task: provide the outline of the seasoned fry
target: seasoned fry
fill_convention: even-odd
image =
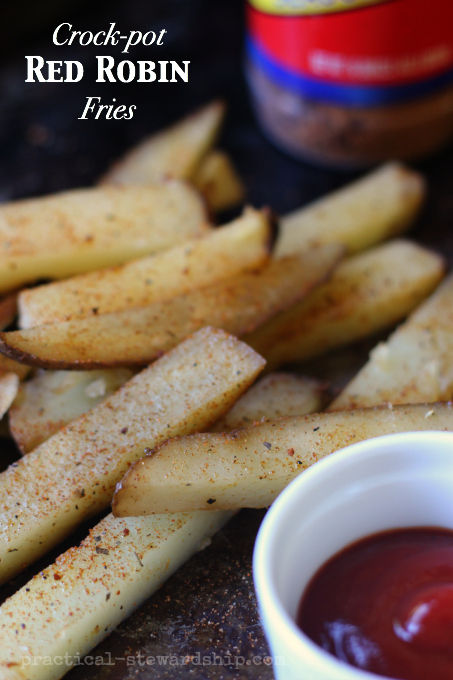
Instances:
[[[196,434],[169,440],[133,465],[117,487],[112,506],[114,515],[121,516],[188,511],[203,509],[236,509],[242,507],[267,507],[291,480],[302,471],[328,454],[356,442],[390,433],[423,430],[453,430],[453,403],[405,405],[392,408],[386,407],[282,418],[225,434]]]
[[[37,366],[75,368],[80,370],[41,373],[23,385],[10,414],[12,431],[23,451],[44,442],[0,476],[0,581],[8,579],[48,550],[82,521],[108,506],[116,482],[114,513],[97,524],[80,546],[70,549],[0,607],[0,678],[7,680],[56,680],[68,670],[66,665],[46,664],[46,659],[85,654],[127,616],[227,521],[237,507],[266,507],[300,471],[338,448],[384,433],[428,429],[453,430],[452,403],[376,408],[306,416],[324,405],[323,386],[315,381],[281,374],[269,375],[243,394],[263,367],[264,359],[222,330],[203,329],[174,348],[188,334],[208,323],[245,337],[269,356],[273,365],[310,356],[364,336],[401,318],[432,290],[443,274],[442,259],[412,244],[399,242],[345,262],[324,285],[304,299],[308,292],[330,274],[346,248],[351,254],[404,230],[416,216],[425,193],[422,178],[398,164],[389,164],[360,181],[284,219],[275,259],[267,267],[269,235],[265,218],[255,212],[205,238],[185,243],[208,233],[207,218],[199,198],[184,185],[169,181],[157,188],[150,183],[163,178],[184,178],[199,188],[210,208],[217,211],[243,199],[243,188],[228,157],[211,149],[223,116],[223,106],[216,102],[138,146],[104,177],[104,184],[146,184],[147,199],[123,196],[127,189],[115,187],[120,206],[107,211],[102,193],[77,202],[77,192],[39,201],[0,206],[0,293],[42,277],[59,278],[115,266],[20,294],[22,331],[1,334],[0,379],[0,417],[14,399],[19,385],[18,374],[1,372],[17,359]],[[451,331],[446,299],[420,321],[390,355],[396,364],[409,350],[407,381],[422,369],[435,376],[445,395],[453,391],[447,363]],[[364,402],[379,385],[372,374],[361,381],[355,402]],[[131,379],[128,369],[106,370],[105,366],[133,366],[147,363],[173,347],[171,352]],[[395,376],[384,375],[382,382],[390,396],[397,392]],[[414,347],[428,328],[431,347]],[[403,365],[389,368],[401,382]],[[218,432],[251,424],[255,426],[227,434]],[[5,302],[4,319],[16,312]],[[294,416],[268,421],[284,412]],[[147,517],[124,517],[128,514],[152,514]],[[189,434],[211,427],[209,434]]]
[[[326,351],[366,337],[401,320],[418,304],[431,293],[441,280],[445,267],[444,260],[436,254],[409,241],[396,240],[351,257],[340,264],[326,283],[318,287],[299,303],[270,320],[256,331],[245,337],[244,341],[266,358],[270,370],[286,362],[309,359]]]
[[[220,330],[204,328],[136,376],[93,409],[73,422],[0,474],[0,500],[1,514],[0,537],[0,581],[5,581],[46,552],[87,518],[103,510],[109,503],[116,484],[134,460],[138,459],[146,449],[154,446],[171,436],[207,428],[222,416],[255,379],[265,361],[246,345]]]
[[[4,292],[41,278],[57,279],[122,263],[132,259],[163,250],[207,232],[208,227],[203,203],[196,191],[186,184],[176,181],[169,181],[156,185],[141,187],[109,187],[74,190],[51,196],[8,203],[0,206],[0,292]]]
[[[241,180],[231,160],[227,154],[220,151],[216,150],[207,154],[192,177],[192,181],[204,196],[211,210],[216,211],[224,210],[235,206],[244,200],[245,193],[245,189]]]
[[[132,378],[133,372],[127,369],[105,369],[97,371],[40,371],[30,380],[22,384],[15,400],[9,411],[9,429],[16,443],[22,453],[29,453],[65,425],[89,410],[116,391],[119,387]]]
[[[40,575],[48,578],[34,579],[11,598],[0,608],[0,635],[5,644],[0,653],[0,668],[7,673],[19,657],[24,659],[23,648],[33,649],[35,655],[85,654],[175,571],[202,543],[205,537],[211,535],[227,521],[231,513],[214,511],[175,515],[162,515],[150,517],[117,519],[110,515],[99,523],[82,544],[59,557],[55,563]],[[300,413],[320,407],[321,386],[315,381],[285,374],[274,374],[259,381],[235,403],[223,422],[239,428],[250,417],[253,421],[265,414],[272,418],[287,406]],[[24,607],[28,613],[24,621],[25,625],[16,635],[14,625],[8,624],[11,613],[13,619]],[[32,668],[35,680],[49,680],[49,668],[38,663]],[[92,598],[92,584],[100,582],[101,586]],[[49,608],[59,613],[58,617],[48,617]],[[90,592],[87,602],[87,588]]]
[[[285,373],[272,373],[257,381],[233,406],[227,414],[210,429],[211,432],[225,432],[249,426],[263,418],[274,419],[284,415],[301,415],[321,411],[325,402],[325,386],[319,381],[302,376]]]
[[[269,257],[271,241],[271,228],[268,217],[264,212],[247,209],[244,215],[226,226],[209,232],[205,237],[182,244],[170,249],[117,267],[89,273],[65,280],[23,291],[19,296],[20,328],[29,328],[43,324],[107,313],[133,307],[148,305],[156,301],[161,301],[248,271],[257,270],[263,267]]]
[[[416,217],[424,200],[426,189],[422,176],[399,163],[393,162],[384,165],[360,179],[335,192],[330,194],[307,206],[283,217],[280,221],[281,233],[276,245],[276,256],[281,257],[305,250],[316,245],[337,242],[344,244],[350,253],[357,252],[405,231]]]
[[[236,441],[247,436],[241,432],[224,438],[220,457],[218,448],[213,450],[207,461],[208,465],[194,482],[188,473],[188,466],[197,466],[197,452],[202,437],[204,444],[204,455],[213,442],[212,435],[204,435],[188,440],[176,440],[161,449],[163,455],[172,455],[173,466],[168,476],[172,487],[165,487],[165,494],[173,498],[181,498],[183,492],[177,492],[175,487],[181,475],[191,487],[184,487],[184,493],[193,493],[190,504],[183,503],[186,510],[203,506],[201,493],[209,491],[208,499],[216,498],[216,508],[228,507],[221,500],[227,492],[229,501],[238,508],[239,498],[245,498],[248,487],[256,489],[253,503],[262,502],[266,505],[290,480],[297,453],[303,469],[323,455],[352,442],[393,431],[451,429],[451,404],[437,406],[404,406],[373,411],[340,412],[333,414],[340,420],[324,421],[329,415],[308,417],[304,432],[309,442],[301,448],[296,446],[300,433],[295,433],[294,447],[289,438],[284,443],[263,430],[256,439],[252,441],[253,429],[247,439],[248,450],[257,451],[258,459],[239,458]],[[391,337],[388,343],[379,346],[366,366],[332,405],[330,409],[370,406],[385,401],[396,403],[449,398],[453,390],[453,375],[450,370],[453,332],[453,277],[449,278],[432,297],[413,313],[412,317]],[[168,511],[169,507],[162,497],[163,486],[149,494],[149,489],[133,489],[134,483],[128,493],[134,492],[134,504],[146,502],[142,492],[147,494],[148,499],[159,497],[163,510]],[[146,458],[154,485],[159,486],[157,466],[163,464],[164,457]],[[219,485],[224,485],[218,494],[214,483],[202,484],[214,478],[214,470],[221,457],[225,475],[218,474]],[[288,427],[282,419],[273,431],[279,436]],[[342,429],[333,431],[325,425],[330,422],[338,426],[338,422],[343,423]],[[229,454],[238,456],[234,465],[228,466]],[[322,447],[321,436],[329,448],[325,453]],[[235,474],[242,475],[240,484],[236,485]],[[144,476],[143,465],[134,469]],[[281,473],[281,484],[277,485],[279,469]],[[271,445],[267,452],[263,442]],[[178,450],[182,451],[178,459],[175,454]],[[269,493],[261,498],[260,492]],[[230,491],[233,483],[236,491]]]
[[[5,680],[56,680],[70,669],[66,664],[58,664],[58,657],[74,663],[81,658],[148,597],[194,553],[202,547],[206,539],[220,529],[232,514],[227,512],[199,512],[177,515],[142,518],[115,519],[111,514],[97,524],[80,546],[69,550],[12,596],[0,608],[0,677]],[[47,659],[57,660],[49,665]]]
[[[145,365],[203,326],[210,325],[221,328],[236,335],[241,335],[252,330],[280,311],[287,308],[299,300],[328,275],[342,254],[342,247],[333,244],[295,257],[275,260],[259,273],[244,274],[209,287],[144,307],[54,324],[49,324],[26,330],[0,334],[0,351],[17,360],[44,368],[68,368],[81,369]]]
[[[188,179],[194,174],[207,151],[212,147],[218,134],[225,112],[225,105],[221,102],[215,101],[174,125],[147,138],[136,146],[101,179],[101,184],[125,184],[130,185],[151,183],[167,177]]]
[[[386,402],[396,404],[429,401],[447,400],[453,398],[453,276],[450,275],[431,297],[412,313],[407,321],[395,331],[385,343],[381,343],[372,351],[369,361],[330,406],[328,410],[335,410],[371,406]]]
[[[30,380],[22,384],[18,395],[9,411],[10,431],[22,453],[28,453],[46,440],[65,425],[89,410],[115,391],[132,377],[132,373],[127,369],[105,369],[97,371],[39,371],[37,375]],[[224,418],[214,425],[211,431],[226,431],[247,426],[264,417],[274,418],[284,415],[298,415],[304,413],[320,411],[325,401],[325,386],[317,380],[285,373],[273,373],[260,380],[240,398]]]

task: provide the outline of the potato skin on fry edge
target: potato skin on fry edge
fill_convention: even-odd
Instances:
[[[241,216],[227,224],[162,252],[138,258],[121,265],[84,274],[61,281],[48,283],[22,292],[18,297],[19,313],[19,328],[23,330],[42,325],[95,316],[130,308],[145,306],[202,288],[249,271],[259,271],[269,260],[272,240],[271,225],[266,212],[246,208]]]
[[[114,515],[120,517],[215,509],[222,510],[246,507],[260,508],[269,506],[281,491],[302,471],[328,455],[357,442],[391,433],[430,430],[453,431],[453,402],[430,404],[410,404],[395,406],[388,404],[371,408],[298,416],[284,417],[227,433],[203,433],[170,439],[133,464],[116,488],[112,505]]]
[[[0,335],[0,352],[24,363],[44,368],[83,370],[97,368],[130,367],[149,363],[199,329],[206,326],[221,328],[227,332],[239,337],[253,330],[276,314],[300,300],[318,283],[326,279],[343,255],[344,249],[338,245],[333,244],[296,256],[272,261],[259,272],[246,273],[220,282],[213,286],[199,289],[142,307],[136,307],[106,314],[52,324],[47,324],[30,329]]]
[[[7,341],[7,333],[0,332],[0,353],[4,356],[25,366],[53,370],[92,370],[102,368],[117,368],[126,367],[137,370],[149,364],[150,360],[145,358],[141,361],[127,364],[121,361],[116,362],[102,363],[95,361],[75,361],[70,363],[56,360],[47,361],[31,353],[10,346]],[[154,360],[156,360],[165,353],[163,351],[155,355]]]

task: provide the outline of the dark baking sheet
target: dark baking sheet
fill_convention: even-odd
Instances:
[[[229,103],[229,113],[221,144],[233,157],[245,181],[250,202],[257,206],[268,204],[282,213],[305,203],[349,181],[354,175],[303,165],[283,155],[264,139],[253,119],[242,71],[243,43],[243,4],[238,0],[129,0],[106,3],[44,3],[38,22],[27,22],[25,33],[17,23],[30,3],[18,1],[0,28],[3,50],[0,71],[0,200],[6,200],[92,184],[110,162],[146,134],[158,129],[218,95]],[[104,665],[80,665],[66,676],[72,680],[112,680],[168,678],[181,679],[272,678],[272,670],[268,663],[268,650],[257,616],[251,569],[253,541],[265,511],[242,511],[215,537],[211,545],[191,559],[157,593],[92,652],[93,661]],[[191,60],[189,84],[95,84],[95,55],[103,52],[79,47],[63,51],[52,45],[51,34],[60,21],[70,21],[76,30],[101,30],[114,20],[122,30],[168,30],[167,39],[158,56],[135,47],[129,58]],[[453,259],[453,152],[451,148],[420,166],[429,181],[429,196],[425,212],[413,231],[414,238]],[[80,59],[85,65],[85,79],[79,84],[25,84],[25,54],[37,54],[49,59]],[[332,380],[337,389],[363,364],[375,339],[295,369]],[[138,106],[132,121],[77,121],[89,95],[101,96],[107,104],[115,96],[119,102]],[[0,590],[0,601],[12,593],[60,552],[61,548]],[[14,447],[6,440],[2,442],[3,466],[18,456]],[[64,547],[77,543],[88,531],[85,525]],[[157,659],[153,666],[144,663],[147,656]],[[104,54],[119,55],[109,48]],[[167,657],[166,665],[156,658]]]

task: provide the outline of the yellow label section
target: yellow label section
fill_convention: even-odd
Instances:
[[[347,11],[371,5],[381,4],[390,0],[249,0],[250,5],[260,11],[271,14],[292,16],[307,15],[315,15]]]

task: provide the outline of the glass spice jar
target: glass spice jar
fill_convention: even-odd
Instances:
[[[247,75],[257,116],[265,132],[280,147],[295,156],[325,164],[347,167],[367,166],[390,159],[412,160],[422,157],[439,148],[453,136],[453,0],[249,0],[247,8]]]

